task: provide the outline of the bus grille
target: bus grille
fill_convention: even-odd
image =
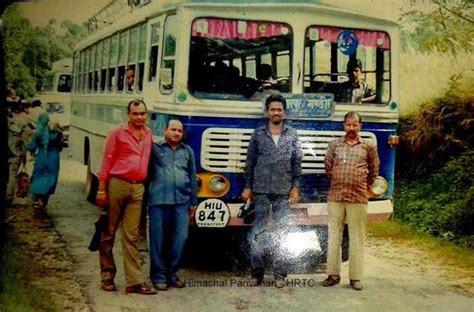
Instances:
[[[255,129],[214,128],[209,128],[204,131],[202,138],[201,161],[201,167],[209,171],[216,172],[241,173],[244,171],[247,149],[251,135]],[[297,130],[300,140],[303,153],[302,170],[303,174],[321,174],[325,173],[324,164],[324,157],[329,142],[336,138],[344,135],[345,131]],[[360,132],[360,137],[366,141],[372,141],[373,144],[377,144],[375,134],[368,132]]]

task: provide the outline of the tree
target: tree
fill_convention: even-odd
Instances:
[[[35,90],[35,83],[33,78],[30,74],[29,68],[23,63],[25,48],[30,38],[31,25],[28,20],[24,18],[17,5],[11,5],[6,12],[4,16],[4,31],[5,63],[6,81],[11,87],[16,90],[17,94],[23,96],[30,96],[34,94]]]
[[[76,25],[69,21],[64,21],[58,26],[57,22],[54,18],[44,27],[33,27],[30,23],[23,15],[18,5],[10,6],[5,14],[5,46],[6,78],[9,85],[16,90],[17,94],[24,97],[32,97],[37,91],[41,89],[46,72],[50,70],[53,63],[58,60],[65,58],[71,58],[73,49],[75,44],[86,35],[87,29],[85,25]]]
[[[454,1],[450,2],[438,0],[434,0],[430,11],[420,10],[413,5],[410,9],[401,15],[400,22],[402,26],[402,42],[404,49],[411,47],[420,52],[431,52],[435,51],[455,54],[462,51],[471,52],[474,50],[474,43],[472,33],[474,33],[474,2],[471,0]]]

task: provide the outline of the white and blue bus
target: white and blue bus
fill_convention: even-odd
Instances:
[[[399,27],[395,22],[314,3],[259,3],[231,1],[220,2],[196,1],[166,5],[159,1],[134,1],[129,8],[121,1],[114,1],[91,20],[92,33],[78,45],[74,55],[74,80],[71,114],[70,152],[88,167],[88,191],[99,169],[105,137],[110,129],[126,121],[126,105],[131,99],[139,98],[145,101],[150,111],[149,125],[154,131],[155,139],[162,139],[164,126],[170,118],[181,120],[186,130],[186,142],[194,149],[198,174],[200,205],[191,226],[204,227],[238,227],[247,225],[237,216],[242,205],[243,174],[249,137],[255,128],[265,123],[263,100],[271,93],[280,93],[288,99],[287,122],[298,130],[304,155],[302,166],[303,176],[302,201],[293,207],[295,224],[324,228],[327,224],[326,196],[330,184],[324,170],[324,154],[329,141],[344,134],[342,126],[343,116],[349,111],[356,111],[362,116],[364,124],[361,137],[377,145],[381,162],[379,174],[389,182],[387,192],[370,200],[368,214],[369,221],[388,219],[393,209],[395,147],[397,143],[399,54]],[[355,58],[362,60],[364,80],[374,88],[375,99],[372,103],[354,104],[339,101],[334,92],[347,80],[346,63]],[[259,71],[264,65],[271,70],[272,88],[260,88]],[[126,71],[133,69],[135,76],[133,86],[127,86]]]
[[[49,114],[51,119],[59,124],[63,128],[64,140],[65,144],[67,144],[69,134],[70,120],[70,110],[72,81],[72,64],[73,62],[71,58],[66,58],[57,61],[52,64],[51,70],[46,73],[43,82],[42,90],[36,94],[36,99],[40,100],[42,104],[42,108]]]

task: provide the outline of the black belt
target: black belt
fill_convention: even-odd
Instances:
[[[133,184],[143,184],[144,182],[143,180],[137,181],[139,180],[131,180],[126,178],[114,176],[112,176],[112,177],[128,183]]]

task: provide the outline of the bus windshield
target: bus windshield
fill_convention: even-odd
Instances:
[[[70,74],[62,74],[59,76],[58,87],[58,92],[71,92],[71,90],[72,78]]]
[[[305,44],[304,89],[306,93],[320,92],[325,93],[333,93],[335,102],[346,103],[387,103],[390,99],[391,92],[390,87],[390,39],[387,32],[322,26],[310,26],[306,32]]]
[[[190,60],[188,83],[189,90],[194,96],[204,98],[229,99],[252,99],[262,97],[273,92],[291,92],[291,67],[293,34],[289,25],[282,23],[274,22],[209,18],[199,18],[193,21],[190,49]]]

